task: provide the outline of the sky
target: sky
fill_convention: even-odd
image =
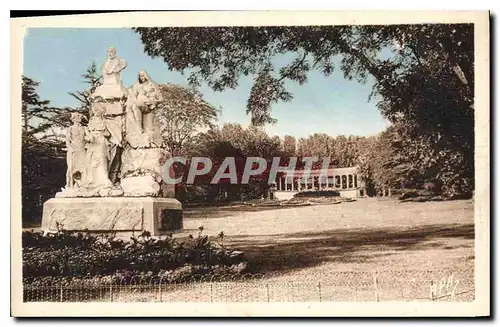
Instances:
[[[29,30],[24,40],[24,75],[41,83],[38,89],[41,99],[50,100],[52,105],[58,107],[68,107],[77,106],[77,102],[68,92],[87,89],[81,76],[94,60],[100,69],[106,58],[108,46],[116,47],[118,56],[126,60],[128,65],[121,75],[123,84],[129,88],[134,82],[139,71],[144,68],[156,83],[171,83],[186,86],[188,74],[169,70],[167,64],[160,58],[153,59],[145,54],[138,34],[127,28],[38,28]],[[277,120],[277,124],[265,126],[269,135],[305,137],[315,133],[326,133],[333,136],[342,135],[354,135],[365,136],[374,135],[384,130],[389,124],[376,107],[376,98],[369,102],[368,97],[372,89],[373,82],[369,80],[364,84],[344,79],[343,74],[338,68],[327,78],[319,72],[311,71],[308,76],[308,82],[302,86],[292,82],[288,83],[287,88],[294,97],[292,101],[273,104],[271,116]],[[246,114],[246,103],[254,76],[241,77],[237,89],[217,92],[202,84],[200,89],[205,100],[221,110],[219,117],[219,123],[231,122],[249,126],[250,116]],[[294,58],[286,55],[274,60],[278,64],[287,64]]]

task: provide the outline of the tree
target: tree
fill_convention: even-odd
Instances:
[[[46,100],[41,100],[37,90],[39,83],[28,77],[22,76],[22,121],[23,121],[21,158],[22,168],[22,201],[23,223],[39,221],[41,217],[43,202],[56,193],[65,182],[65,175],[59,173],[65,169],[64,150],[64,143],[52,134],[51,129],[64,126],[66,123],[63,109],[50,107],[50,102]]]
[[[82,76],[85,83],[88,84],[88,88],[83,91],[69,92],[69,94],[77,100],[81,104],[75,109],[83,114],[88,118],[90,117],[91,109],[91,101],[90,96],[95,92],[96,88],[102,84],[101,82],[102,76],[99,75],[97,70],[96,63],[93,61]]]
[[[278,101],[289,101],[293,96],[285,90],[285,80],[292,80],[302,84],[307,81],[307,73],[314,68],[328,76],[334,69],[332,60],[335,55],[342,55],[341,68],[346,78],[364,81],[369,73],[373,76],[377,84],[375,90],[383,95],[398,96],[399,87],[395,83],[403,77],[409,68],[419,68],[426,71],[429,65],[443,67],[454,76],[454,81],[469,92],[473,90],[473,31],[471,25],[461,24],[431,25],[349,26],[211,27],[175,28],[134,28],[140,36],[146,53],[153,57],[162,57],[171,69],[183,71],[188,68],[197,68],[188,76],[191,83],[196,86],[202,78],[216,91],[237,87],[240,76],[255,75],[254,84],[247,105],[248,111],[252,113],[252,120],[256,125],[272,121],[270,115],[271,103]],[[295,59],[278,69],[274,67],[272,59],[280,54],[295,53]],[[379,59],[379,53],[384,49],[393,50],[391,59]]]
[[[378,95],[383,99],[377,104],[382,114],[400,129],[404,129],[407,138],[415,141],[413,149],[424,152],[417,156],[418,165],[425,166],[429,156],[443,154],[442,164],[445,172],[435,176],[442,180],[450,190],[474,184],[474,33],[472,24],[421,24],[417,25],[345,26],[215,27],[173,28],[136,28],[148,56],[164,58],[170,69],[181,71],[191,69],[189,80],[192,85],[199,85],[202,79],[216,91],[237,87],[239,78],[248,75],[254,76],[254,82],[247,103],[247,112],[251,114],[254,126],[275,122],[271,115],[272,104],[279,101],[290,101],[293,97],[286,89],[286,82],[290,80],[302,84],[306,82],[309,70],[316,70],[328,75],[333,71],[333,57],[340,56],[340,68],[346,78],[366,82],[369,75],[375,80],[371,96]],[[294,54],[294,59],[281,67],[275,67],[273,59],[284,54]],[[471,188],[465,188],[465,192],[470,194]]]
[[[246,128],[237,123],[225,123],[219,128],[214,128],[204,133],[199,134],[197,141],[198,145],[192,149],[196,149],[193,155],[203,155],[212,158],[217,161],[229,156],[245,158],[248,157],[260,157],[270,159],[276,156],[281,156],[282,152],[281,147],[281,143],[279,137],[270,137],[263,129],[253,126]]]
[[[283,145],[283,152],[286,157],[292,157],[296,156],[296,138],[290,135],[286,135],[284,136]]]
[[[268,160],[268,167],[270,167],[273,157],[279,157],[282,155],[281,148],[281,143],[279,137],[271,137],[261,128],[253,126],[246,128],[236,123],[226,123],[220,127],[216,127],[205,132],[198,134],[189,151],[190,156],[198,156],[210,158],[213,164],[212,171],[204,176],[202,188],[211,190],[204,193],[212,194],[204,199],[211,202],[214,198],[226,197],[233,200],[255,198],[259,198],[266,193],[269,187],[267,183],[267,176],[263,175],[250,177],[249,184],[240,184],[234,185],[227,183],[221,183],[214,185],[208,184],[221,163],[228,157],[234,158],[239,182],[248,157],[260,157]]]
[[[160,85],[160,90],[164,98],[157,111],[157,116],[160,121],[163,137],[166,143],[173,155],[177,155],[184,154],[186,144],[192,144],[194,139],[197,134],[206,130],[213,128],[217,119],[217,112],[216,108],[204,100],[199,92],[176,85],[170,84]]]
[[[357,160],[357,164],[360,170],[360,174],[365,182],[366,187],[370,195],[374,195],[377,189],[391,187],[396,189],[411,186],[411,181],[412,177],[410,171],[411,167],[409,167],[408,162],[404,161],[405,156],[398,152],[400,149],[394,146],[399,138],[394,128],[390,127],[385,131],[374,137],[366,138],[360,145],[360,150]]]
[[[65,126],[66,122],[65,123],[64,109],[49,107],[50,101],[46,100],[41,100],[37,90],[40,83],[26,76],[22,76],[22,103],[21,112],[23,125],[22,128],[22,134],[23,144],[27,145],[29,141],[34,138],[43,139],[47,138],[52,135],[46,132],[51,128]]]

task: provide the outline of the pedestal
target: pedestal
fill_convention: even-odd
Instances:
[[[44,203],[42,225],[42,232],[57,232],[59,223],[62,229],[70,231],[111,232],[131,232],[140,233],[144,231],[150,232],[152,236],[158,236],[180,231],[183,227],[182,216],[182,204],[174,198],[144,197],[133,198],[129,197],[94,197],[92,198],[53,198]]]

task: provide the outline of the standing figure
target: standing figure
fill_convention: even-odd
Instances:
[[[144,70],[141,70],[138,75],[138,79],[129,92],[126,107],[126,138],[131,147],[135,148],[142,147],[160,147],[163,143],[159,122],[154,111],[162,100],[162,97],[158,85],[153,81],[150,78]]]
[[[85,127],[81,125],[82,119],[86,117],[79,113],[71,113],[71,120],[74,124],[68,128],[66,135],[67,161],[66,188],[70,188],[77,187],[78,182],[80,182],[85,170],[85,161],[86,153],[84,136],[85,138]]]
[[[85,139],[87,143],[86,148],[86,169],[83,186],[88,189],[95,190],[98,195],[106,195],[113,186],[108,177],[108,166],[109,162],[108,143],[109,132],[106,130],[105,121],[103,117],[104,113],[104,108],[98,104],[94,104],[92,110],[93,110],[93,114],[89,121],[88,127],[85,134]]]

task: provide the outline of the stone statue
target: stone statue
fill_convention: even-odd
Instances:
[[[148,75],[145,70],[140,70],[137,81],[131,88],[128,94],[128,98],[126,104],[126,139],[132,148],[141,148],[153,146],[162,147],[163,141],[159,123],[154,111],[158,105],[162,100],[161,92],[158,86]]]
[[[92,105],[92,114],[87,127],[79,130],[78,140],[84,142],[83,149],[78,159],[81,178],[78,183],[68,187],[56,195],[58,197],[85,197],[108,196],[118,196],[123,195],[123,190],[118,186],[113,185],[109,178],[109,162],[110,158],[108,150],[110,134],[106,127],[105,118],[104,119],[105,108],[102,103],[97,102]],[[83,144],[79,143],[80,147]]]
[[[126,129],[125,138],[126,144],[122,158],[123,163],[121,185],[126,196],[151,196],[158,197],[164,194],[163,170],[162,168],[165,161],[169,154],[165,149],[164,143],[161,134],[161,126],[155,112],[162,100],[161,92],[158,86],[148,75],[145,70],[141,70],[138,75],[137,81],[131,88],[128,93],[128,98],[126,104]]]
[[[84,138],[85,134],[85,127],[81,125],[81,121],[86,117],[79,113],[72,113],[71,116],[72,126],[68,128],[66,135],[67,161],[66,188],[73,188],[81,180],[85,170],[85,142]]]
[[[143,69],[138,73],[137,80],[129,91],[125,90],[120,79],[120,73],[126,66],[126,61],[116,56],[116,49],[110,48],[108,52],[108,58],[103,67],[104,82],[91,97],[91,117],[84,134],[83,127],[78,122],[67,132],[79,140],[79,171],[81,176],[76,187],[73,187],[73,179],[69,177],[66,189],[59,193],[59,197],[127,196],[140,197],[160,197],[165,195],[172,196],[171,187],[165,184],[163,167],[166,160],[170,155],[166,150],[161,133],[161,126],[156,114],[162,99],[160,88]],[[74,174],[75,167],[68,171],[69,176]],[[72,168],[75,160],[68,158]]]
[[[104,118],[105,106],[101,103],[95,103],[92,107],[92,116],[89,121],[85,136],[86,144],[86,169],[83,187],[100,196],[119,196],[124,193],[119,186],[114,186],[109,177],[109,173],[110,155],[109,150],[110,144],[109,139],[111,134],[106,127],[106,119]]]
[[[123,147],[124,103],[128,92],[123,85],[120,77],[121,73],[127,66],[126,61],[116,55],[116,49],[110,47],[108,50],[108,57],[102,67],[103,84],[97,88],[91,96],[92,101],[103,103],[105,108],[104,117],[104,122],[109,133],[109,178],[113,184],[119,183],[119,176],[121,165],[121,158]]]
[[[122,84],[120,74],[127,67],[127,63],[117,56],[115,48],[108,48],[108,57],[102,67],[103,82],[90,97],[91,103],[91,112],[87,127],[81,126],[82,116],[72,115],[73,124],[67,131],[68,167],[66,187],[53,198],[43,204],[42,232],[57,232],[62,224],[65,230],[72,231],[86,230],[104,232],[134,232],[147,231],[154,235],[160,235],[182,229],[182,205],[175,198],[175,185],[166,185],[164,177],[165,173],[163,167],[170,154],[166,150],[161,135],[160,125],[155,113],[158,109],[161,99],[159,86],[151,80],[145,71],[141,71],[135,84],[128,91]],[[170,177],[174,175],[171,168]]]
[[[86,171],[83,186],[89,189],[94,189],[99,193],[100,189],[104,189],[111,188],[113,185],[109,179],[108,174],[109,155],[108,150],[108,139],[110,135],[105,126],[104,113],[104,107],[97,105],[93,105],[93,114],[89,121],[85,137],[87,143],[86,148]]]
[[[108,50],[108,57],[103,65],[101,70],[103,78],[103,84],[97,88],[92,96],[94,99],[99,97],[105,100],[112,99],[121,99],[127,96],[127,90],[123,85],[120,77],[121,71],[125,69],[127,65],[126,61],[117,56],[115,48],[111,47]]]

